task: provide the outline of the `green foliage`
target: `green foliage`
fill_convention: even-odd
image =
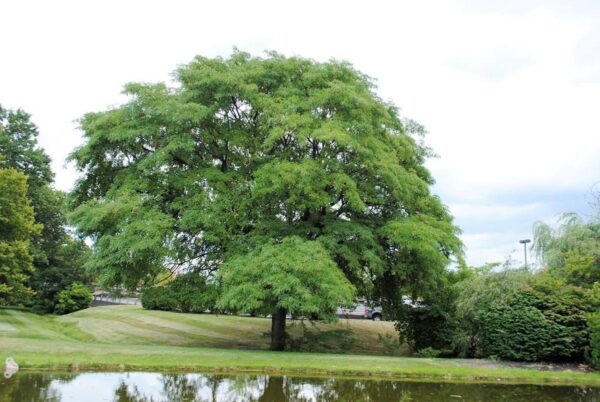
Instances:
[[[31,204],[34,210],[36,223],[41,224],[42,230],[32,239],[31,252],[34,258],[34,266],[37,267],[48,263],[48,258],[53,254],[53,250],[61,243],[66,233],[63,226],[65,222],[62,212],[62,193],[58,192],[50,187],[54,177],[50,167],[50,158],[37,144],[38,129],[30,119],[30,115],[20,109],[15,111],[4,109],[0,106],[0,127],[2,132],[0,136],[0,167],[17,169],[28,177],[28,184],[27,195],[31,200]]]
[[[598,311],[593,313],[588,316],[588,324],[590,336],[590,350],[591,348],[590,359],[591,363],[597,368],[600,368],[600,312]]]
[[[196,273],[188,273],[179,276],[164,286],[151,287],[144,290],[141,297],[142,305],[145,309],[155,310],[176,311],[194,313],[201,313],[208,310],[213,312],[217,311],[216,304],[218,295],[216,285],[208,283],[204,277]]]
[[[144,290],[141,295],[141,301],[142,305],[145,309],[152,310],[177,311],[177,306],[175,301],[175,297],[172,290],[167,287],[152,287]]]
[[[213,312],[217,312],[216,305],[218,294],[216,285],[212,284],[206,282],[206,278],[198,274],[192,273],[191,274],[181,275],[168,285],[174,294],[177,303],[178,309],[183,312],[201,313],[209,310]]]
[[[452,354],[452,342],[455,331],[456,323],[451,313],[452,304],[446,306],[437,303],[416,308],[409,308],[407,322],[404,328],[403,339],[407,339],[412,351],[418,351],[427,348],[432,348],[443,351],[443,354],[448,355]]]
[[[564,214],[561,218],[559,227],[553,228],[542,222],[535,223],[534,231],[534,249],[540,258],[544,268],[554,276],[576,286],[590,287],[596,282],[600,280],[600,219],[600,210],[598,210],[598,218],[585,223],[577,214]]]
[[[480,310],[494,304],[502,303],[511,299],[529,280],[531,275],[528,271],[519,269],[503,269],[497,264],[489,264],[482,267],[473,269],[471,274],[466,276],[465,280],[459,281],[456,285],[460,294],[457,303],[458,314],[462,321],[466,320],[469,321],[475,318]]]
[[[406,341],[413,352],[429,348],[437,349],[441,354],[450,355],[453,351],[453,339],[459,327],[456,317],[456,301],[458,294],[457,282],[463,281],[468,277],[473,276],[473,272],[465,268],[461,268],[455,271],[445,272],[438,278],[437,285],[429,290],[421,299],[419,304],[415,307],[406,304],[388,314],[397,319],[396,326],[401,336],[401,340]]]
[[[452,348],[459,356],[464,357],[480,356],[482,353],[480,343],[480,337],[482,332],[480,318],[482,313],[494,306],[505,303],[513,299],[526,284],[530,277],[530,273],[526,270],[514,269],[501,269],[498,264],[490,264],[470,270],[462,280],[456,282],[455,286],[456,298],[454,303],[456,328],[452,337]]]
[[[474,289],[484,290],[482,283],[492,287],[499,286],[498,278],[513,277],[505,283],[506,294],[497,293],[494,297],[484,297],[480,294],[480,302],[475,310],[467,309],[461,311],[474,311],[471,315],[461,316],[461,330],[455,338],[465,337],[464,343],[458,343],[457,348],[462,355],[471,356],[495,356],[502,359],[532,361],[583,361],[588,346],[589,338],[586,321],[588,314],[598,307],[593,301],[589,291],[570,285],[546,275],[540,274],[527,278],[525,282],[517,286],[523,279],[520,273],[500,273],[485,273],[477,287],[472,282],[462,288],[462,292],[469,292]],[[466,327],[467,318],[470,324]]]
[[[413,355],[416,357],[425,358],[434,358],[438,357],[443,354],[443,352],[437,349],[431,347],[428,347],[421,349]]]
[[[95,239],[94,254],[87,266],[91,271],[98,275],[101,284],[107,286],[125,285],[129,288],[134,288],[138,285],[148,286],[154,282],[154,278],[160,273],[164,271],[164,257],[168,255],[170,245],[165,244],[165,239],[169,238],[175,242],[170,233],[172,223],[172,219],[143,197],[139,195],[123,195],[113,201],[93,201],[77,209],[71,216],[79,225],[79,230]],[[102,227],[103,236],[96,238],[88,229]]]
[[[481,335],[482,331],[480,316],[494,306],[505,303],[514,298],[526,284],[530,277],[530,273],[526,270],[516,269],[503,269],[497,264],[489,264],[473,269],[464,279],[456,283],[455,318],[456,326],[451,339],[453,351],[461,357],[483,356],[485,352],[481,351]]]
[[[54,311],[58,314],[66,314],[80,310],[89,307],[92,300],[92,294],[86,286],[76,282],[71,284],[69,288],[61,291],[58,296],[58,302]]]
[[[34,272],[27,280],[27,286],[35,291],[35,297],[29,302],[37,312],[53,312],[56,304],[59,292],[77,281],[89,283],[92,279],[82,271],[89,255],[88,249],[83,242],[73,240],[65,228],[66,224],[64,212],[65,195],[51,187],[54,176],[50,168],[50,159],[37,144],[38,130],[28,114],[21,110],[12,111],[0,108],[0,167],[12,168],[21,172],[27,176],[27,194],[33,208],[36,224],[41,228],[29,241],[29,253],[33,259]]]
[[[108,285],[147,286],[166,271],[182,269],[214,274],[222,265],[239,267],[239,274],[228,268],[223,304],[235,310],[267,309],[271,313],[277,305],[290,305],[290,311],[313,311],[321,315],[330,308],[332,300],[305,296],[300,304],[287,300],[285,288],[306,274],[290,270],[291,280],[274,272],[289,265],[278,261],[268,272],[270,285],[285,294],[263,301],[264,291],[252,286],[248,301],[242,300],[238,278],[255,278],[241,260],[260,260],[260,253],[293,236],[308,242],[320,242],[331,258],[308,272],[317,277],[327,277],[332,271],[330,261],[363,296],[395,302],[405,293],[419,294],[432,287],[452,258],[460,258],[461,245],[451,216],[438,198],[429,193],[433,179],[423,164],[431,152],[421,144],[422,126],[401,119],[395,106],[381,101],[371,80],[347,63],[333,61],[325,63],[271,53],[264,59],[236,51],[230,58],[208,59],[200,56],[176,71],[177,89],[161,84],[129,84],[124,88],[131,101],[105,112],[86,114],[81,121],[85,143],[70,155],[82,175],[72,194],[73,222],[81,234],[93,238],[95,251],[88,266],[99,273],[101,282]],[[334,294],[324,290],[318,297]]]
[[[238,51],[225,60],[199,57],[176,71],[177,90],[162,84],[128,84],[124,91],[132,100],[116,109],[85,115],[81,121],[86,143],[70,155],[83,174],[72,195],[73,221],[81,233],[95,239],[95,252],[89,265],[101,272],[103,282],[110,284],[124,283],[129,287],[151,283],[165,265],[214,272],[222,262],[288,236],[320,241],[327,249],[336,264],[361,293],[386,292],[377,296],[396,297],[400,288],[417,288],[443,269],[452,255],[460,254],[457,230],[443,204],[428,191],[433,181],[423,162],[430,152],[416,140],[423,128],[411,122],[403,124],[396,108],[377,97],[371,80],[344,62],[319,63],[300,58],[287,58],[271,52],[266,58],[255,58]],[[407,234],[414,228],[419,229],[415,238]],[[392,284],[385,288],[378,285],[383,282]]]
[[[592,255],[582,255],[572,251],[568,251],[565,255],[564,273],[569,283],[580,286],[589,287],[600,281],[600,264],[599,257]]]
[[[245,255],[233,258],[223,265],[220,273],[223,289],[218,305],[222,308],[236,312],[270,314],[279,309],[283,309],[294,316],[316,317],[333,321],[337,318],[335,314],[337,306],[350,304],[353,299],[354,289],[320,243],[315,241],[306,241],[294,236],[285,238],[280,242],[273,242]]]
[[[29,196],[39,188],[47,184],[52,182],[54,176],[50,168],[50,159],[41,148],[38,147],[37,141],[38,131],[36,126],[31,122],[29,114],[19,109],[15,111],[11,110],[5,109],[0,106],[0,153],[2,157],[0,161],[0,168],[13,168],[18,170],[25,174],[29,178],[28,182],[30,190]]]
[[[563,350],[559,358],[581,358],[584,350],[590,347],[592,352],[591,358],[594,364],[598,364],[597,355],[597,321],[597,310],[600,306],[600,209],[596,209],[597,216],[587,222],[577,215],[572,213],[563,215],[558,226],[554,228],[544,223],[540,222],[535,225],[534,249],[543,265],[543,270],[533,287],[541,301],[536,307],[543,312],[545,318],[560,326],[559,342],[563,342]]]
[[[496,356],[502,359],[513,360],[538,361],[547,361],[556,354],[560,354],[562,345],[558,342],[553,345],[556,337],[561,335],[560,327],[546,319],[543,313],[535,307],[537,300],[530,294],[521,293],[516,295],[514,300],[506,304],[497,305],[483,311],[478,318],[481,326],[480,341],[480,346],[484,356]]]
[[[42,230],[40,226],[34,223],[34,213],[30,201],[27,197],[27,179],[25,175],[13,169],[0,169],[0,305],[22,305],[28,302],[33,295],[33,291],[26,285],[28,278],[33,272],[32,257],[29,251],[30,239]]]
[[[58,298],[61,291],[69,288],[73,283],[77,282],[88,284],[93,280],[84,268],[90,254],[90,249],[83,241],[67,238],[65,243],[59,246],[55,251],[51,259],[52,265],[37,269],[30,278],[31,287],[35,289],[36,293],[32,301],[32,309],[37,312],[44,313],[53,313],[59,301]]]

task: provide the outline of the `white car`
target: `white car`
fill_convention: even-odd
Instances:
[[[338,317],[342,318],[353,319],[372,319],[375,321],[382,321],[382,308],[379,306],[374,307],[370,307],[364,302],[358,301],[356,305],[345,307],[338,307],[337,312]]]
[[[380,306],[369,307],[366,302],[358,300],[355,305],[347,307],[338,307],[337,312],[338,317],[343,318],[366,319],[371,319],[375,321],[381,321],[383,318],[382,307]],[[414,308],[423,307],[420,299],[414,300],[407,296],[403,296],[402,299],[403,304],[407,305]]]

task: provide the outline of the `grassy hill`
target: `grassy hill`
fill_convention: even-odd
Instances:
[[[384,350],[378,340],[378,334],[394,333],[392,323],[357,320],[341,321],[335,324],[320,323],[309,329],[322,335],[314,342],[327,351],[340,351],[343,345],[350,345],[345,354],[280,352],[243,349],[267,349],[269,338],[262,336],[270,327],[270,320],[262,318],[184,314],[143,310],[135,306],[107,306],[92,308],[64,316],[41,316],[18,310],[0,309],[0,363],[10,355],[25,369],[196,371],[204,372],[225,371],[263,372],[314,375],[372,376],[390,378],[412,377],[449,380],[490,381],[505,381],[531,383],[546,382],[565,382],[581,384],[600,384],[600,374],[568,371],[541,371],[481,360],[445,359],[431,359],[379,356]],[[302,332],[298,323],[291,325],[291,334],[296,337]],[[354,342],[348,343],[348,329]]]
[[[212,347],[232,349],[268,349],[270,339],[265,335],[270,329],[271,319],[221,315],[199,314],[188,314],[145,310],[138,306],[119,305],[89,308],[75,313],[63,316],[41,316],[21,311],[9,310],[0,310],[0,337],[69,340],[80,342],[145,345],[163,345],[193,347]],[[310,342],[305,342],[305,350],[322,351],[344,352],[356,354],[383,354],[383,348],[379,340],[378,334],[396,334],[391,322],[376,322],[368,320],[341,320],[334,324],[318,323],[314,325],[305,321],[306,329],[309,333]],[[303,332],[301,322],[289,320],[289,329],[293,338],[300,338]]]

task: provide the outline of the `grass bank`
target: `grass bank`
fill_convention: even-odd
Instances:
[[[224,371],[269,372],[284,374],[329,375],[360,377],[413,378],[426,378],[450,380],[525,382],[529,383],[552,382],[600,385],[600,374],[564,371],[554,372],[514,368],[491,368],[469,365],[467,361],[448,359],[424,359],[357,354],[340,354],[281,352],[271,352],[264,350],[239,350],[251,347],[266,348],[268,340],[261,336],[268,326],[269,320],[255,318],[197,315],[145,311],[133,306],[96,307],[63,317],[43,317],[20,311],[0,310],[0,360],[12,355],[24,369],[35,369],[201,371],[205,372]],[[320,325],[316,328],[322,331],[349,327],[363,343],[356,343],[353,353],[366,349],[377,352],[377,343],[364,343],[377,338],[377,334],[393,330],[390,324],[365,321],[351,321],[328,325]]]
[[[42,316],[20,311],[5,309],[0,310],[0,339],[10,338],[81,342],[87,343],[121,345],[144,345],[198,347],[233,349],[261,350],[268,349],[270,338],[264,335],[270,331],[271,319],[263,318],[202,314],[188,314],[145,310],[138,306],[126,305],[116,305],[91,308],[63,316]],[[393,324],[388,322],[375,322],[367,320],[341,320],[334,324],[319,323],[314,326],[307,322],[306,330],[317,338],[312,346],[314,351],[330,351],[357,354],[383,354],[383,346],[379,341],[378,334],[395,334]],[[300,322],[290,320],[287,325],[292,337],[299,338],[303,332]]]

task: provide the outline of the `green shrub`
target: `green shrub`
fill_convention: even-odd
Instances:
[[[453,314],[453,305],[449,300],[448,304],[440,303],[431,303],[429,298],[423,307],[409,308],[407,315],[407,323],[405,337],[412,351],[419,351],[429,348],[439,350],[441,355],[452,355],[452,340],[455,332],[456,324]]]
[[[456,271],[445,273],[429,291],[425,293],[419,306],[414,307],[404,304],[399,308],[393,309],[391,316],[396,319],[396,328],[399,332],[401,341],[406,341],[413,353],[426,349],[433,349],[438,350],[440,355],[448,356],[454,355],[453,340],[459,328],[459,323],[456,318],[456,301],[458,297],[460,288],[458,284],[474,276],[471,270],[462,268]]]
[[[188,274],[180,276],[168,285],[175,299],[176,308],[182,312],[201,313],[209,310],[214,311],[216,302],[218,297],[216,286],[208,284],[203,276],[196,274]]]
[[[531,286],[526,286],[510,300],[492,305],[480,312],[477,318],[479,326],[479,338],[481,351],[484,356],[494,355],[502,359],[530,361],[583,361],[589,344],[589,337],[587,325],[587,316],[593,307],[582,290],[548,278],[537,278],[531,282]]]
[[[456,297],[455,303],[456,307],[454,314],[455,322],[454,332],[452,336],[452,348],[459,357],[479,357],[483,355],[480,344],[481,330],[480,316],[494,305],[501,305],[513,299],[526,284],[530,277],[530,273],[520,269],[507,269],[496,271],[500,268],[499,264],[488,264],[482,267],[472,269],[472,275],[467,276],[455,285]]]
[[[68,288],[60,292],[58,296],[58,302],[55,308],[55,312],[58,314],[66,314],[86,308],[89,306],[92,300],[92,294],[85,285],[75,282]]]
[[[481,328],[480,339],[480,346],[484,356],[496,356],[502,359],[532,361],[546,360],[552,352],[549,347],[554,336],[560,334],[560,329],[553,323],[547,320],[543,314],[535,307],[530,295],[519,294],[509,303],[491,307],[480,314],[479,319]]]
[[[457,284],[458,295],[456,303],[455,328],[453,336],[453,350],[461,357],[495,357],[501,359],[528,361],[551,361],[560,362],[585,360],[589,345],[589,333],[587,325],[587,315],[595,310],[600,300],[600,287],[588,289],[568,284],[563,278],[557,278],[544,271],[534,274],[520,269],[496,271],[494,265],[475,270],[475,275]]]
[[[596,312],[588,315],[588,324],[590,339],[590,361],[596,368],[600,368],[600,312]]]
[[[50,261],[46,264],[38,265],[31,278],[31,287],[35,290],[35,295],[32,300],[32,310],[36,312],[45,314],[55,312],[60,292],[69,288],[72,284],[77,282],[89,286],[92,282],[92,276],[86,271],[84,267],[89,257],[90,251],[89,247],[82,241],[78,240],[73,240],[68,238],[65,243],[56,248]]]
[[[170,288],[166,287],[152,287],[154,288],[149,288],[143,291],[141,297],[142,306],[146,309],[153,310],[157,310],[172,311],[176,310],[176,301],[173,293]]]
[[[201,313],[207,311],[215,311],[215,307],[218,294],[216,286],[212,284],[208,284],[202,275],[191,273],[177,276],[177,278],[164,286],[148,288],[143,291],[141,297],[142,306],[146,309],[155,310],[175,311],[195,313]]]
[[[414,355],[415,357],[426,358],[433,358],[438,357],[443,354],[443,352],[437,349],[431,348],[432,347],[428,347],[420,350],[416,353]]]

